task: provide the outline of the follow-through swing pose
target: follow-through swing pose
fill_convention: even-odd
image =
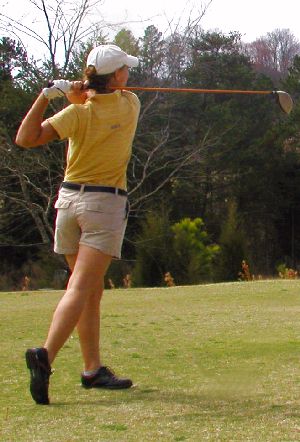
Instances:
[[[122,244],[127,221],[128,209],[126,186],[126,173],[140,108],[139,100],[133,92],[110,89],[126,86],[130,67],[138,66],[138,59],[127,54],[115,45],[102,45],[93,49],[88,56],[84,80],[70,83],[63,80],[54,81],[53,87],[43,89],[24,119],[17,133],[16,144],[28,148],[46,144],[56,139],[69,139],[67,162],[64,179],[60,189],[56,204],[57,212],[54,251],[64,255],[72,272],[66,291],[55,310],[46,341],[42,347],[28,349],[26,353],[26,362],[31,374],[30,389],[33,399],[40,404],[49,404],[48,390],[51,366],[57,354],[76,326],[77,327],[84,364],[84,370],[81,377],[82,386],[86,388],[105,388],[118,389],[131,387],[132,380],[119,378],[109,369],[102,365],[99,349],[100,303],[103,291],[104,277],[113,257],[120,257]],[[66,94],[72,104],[45,121],[43,116],[50,99]]]

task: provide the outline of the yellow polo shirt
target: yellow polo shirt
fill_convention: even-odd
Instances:
[[[130,91],[117,91],[107,94],[97,94],[88,100],[82,105],[70,105],[52,117],[47,120],[56,131],[61,139],[69,138],[67,162],[64,180],[70,182],[99,184],[126,189],[126,172],[132,149],[132,144],[136,129],[140,108],[140,103],[138,97]]]

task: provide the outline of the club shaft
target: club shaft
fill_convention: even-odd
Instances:
[[[276,91],[258,90],[252,90],[218,89],[207,89],[185,88],[161,87],[152,87],[130,86],[124,87],[111,87],[112,90],[118,90],[139,91],[158,92],[162,92],[179,93],[177,92],[186,93],[213,94],[238,94],[251,95],[258,94],[263,95],[276,94]],[[48,82],[48,87],[53,86],[53,82]]]
[[[256,94],[265,95],[276,93],[275,91],[266,91],[258,90],[260,91],[250,90],[245,90],[211,89],[198,89],[188,88],[154,87],[130,87],[114,87],[110,89],[126,90],[133,91],[137,91],[160,92],[176,92],[189,93],[212,94],[237,94],[252,95]]]

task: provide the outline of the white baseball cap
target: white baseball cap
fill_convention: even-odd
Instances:
[[[96,70],[98,75],[103,75],[115,72],[118,69],[124,66],[133,67],[137,67],[139,62],[137,57],[129,55],[116,45],[108,44],[106,45],[100,45],[94,48],[89,54],[87,60],[87,66],[94,66]]]

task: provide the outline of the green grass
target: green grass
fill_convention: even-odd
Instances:
[[[300,282],[282,280],[155,289],[139,289],[107,291],[104,298],[102,312],[102,351],[104,362],[114,368],[118,374],[132,377],[137,386],[127,391],[84,390],[80,386],[81,361],[77,333],[69,339],[55,362],[55,372],[51,378],[51,406],[36,406],[28,393],[29,373],[25,366],[23,355],[27,347],[43,344],[53,311],[62,292],[0,293],[0,330],[2,338],[0,359],[1,387],[0,441],[70,442],[145,441],[300,441]]]

